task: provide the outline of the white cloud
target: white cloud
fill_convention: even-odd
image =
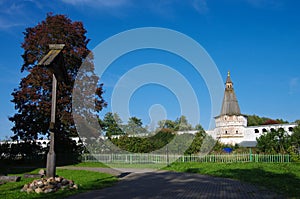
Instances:
[[[289,82],[289,94],[291,95],[296,93],[299,92],[300,88],[300,84],[299,79],[298,77],[294,78],[291,78]]]
[[[110,8],[119,7],[130,4],[131,0],[62,0],[64,3],[69,4],[76,6],[78,5],[83,6],[81,5],[92,6],[97,6],[97,8],[101,7],[106,8]]]
[[[0,30],[10,29],[11,28],[20,26],[25,25],[21,23],[14,20],[8,20],[1,18],[0,19]]]
[[[275,9],[282,7],[282,6],[284,2],[283,0],[246,0],[246,2],[247,2],[254,7],[258,8],[262,8]]]
[[[31,23],[32,19],[36,14],[37,10],[33,10],[33,8],[37,7],[41,9],[40,4],[33,1],[28,0],[24,1],[20,0],[13,1],[3,0],[0,4],[0,30],[9,30],[12,28],[20,26],[24,26],[29,23]]]
[[[209,10],[208,6],[207,5],[207,1],[205,0],[193,0],[192,4],[193,8],[201,14],[207,14]]]
[[[163,16],[168,15],[172,15],[177,6],[181,6],[182,4],[186,4],[190,6],[194,9],[201,14],[206,14],[209,10],[207,4],[207,0],[184,0],[186,1],[178,0],[150,0],[152,1],[146,0],[61,0],[66,4],[72,5],[78,7],[88,7],[96,9],[108,9],[111,11],[115,9],[116,10],[127,8],[134,8],[137,10],[143,10],[147,12],[151,12],[156,13]]]
[[[19,16],[21,13],[23,5],[21,3],[19,4],[15,2],[11,3],[7,1],[2,1],[0,5],[0,28],[1,30],[6,29],[10,29],[10,28],[22,25],[22,22],[15,16]]]

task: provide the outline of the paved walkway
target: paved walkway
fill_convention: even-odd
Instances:
[[[148,199],[153,198],[157,199],[164,198],[222,198],[234,198],[238,199],[255,198],[285,198],[274,193],[256,186],[245,183],[235,180],[215,177],[197,174],[172,172],[168,171],[154,171],[144,172],[147,170],[124,169],[120,171],[106,168],[84,168],[86,169],[95,171],[106,172],[119,176],[121,180],[114,186],[69,197],[69,199],[117,199],[122,198],[127,199]]]

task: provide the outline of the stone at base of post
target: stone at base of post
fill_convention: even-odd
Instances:
[[[48,152],[47,157],[47,161],[46,176],[49,177],[55,177],[56,173],[56,164],[55,166],[56,160],[56,156],[54,150],[53,152],[49,151],[51,152]]]

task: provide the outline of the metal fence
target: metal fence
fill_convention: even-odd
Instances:
[[[187,155],[185,156],[173,154],[168,154],[162,155],[154,154],[148,153],[150,154],[82,154],[82,162],[100,162],[105,163],[138,164],[168,164],[171,162],[204,162],[202,163],[211,162],[219,163],[242,162],[260,162],[279,163],[283,163],[290,162],[290,155],[278,154],[273,155],[257,154],[228,154],[222,155],[224,154],[218,155]]]

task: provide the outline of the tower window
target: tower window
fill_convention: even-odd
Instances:
[[[238,134],[238,130],[236,130],[236,134]]]

